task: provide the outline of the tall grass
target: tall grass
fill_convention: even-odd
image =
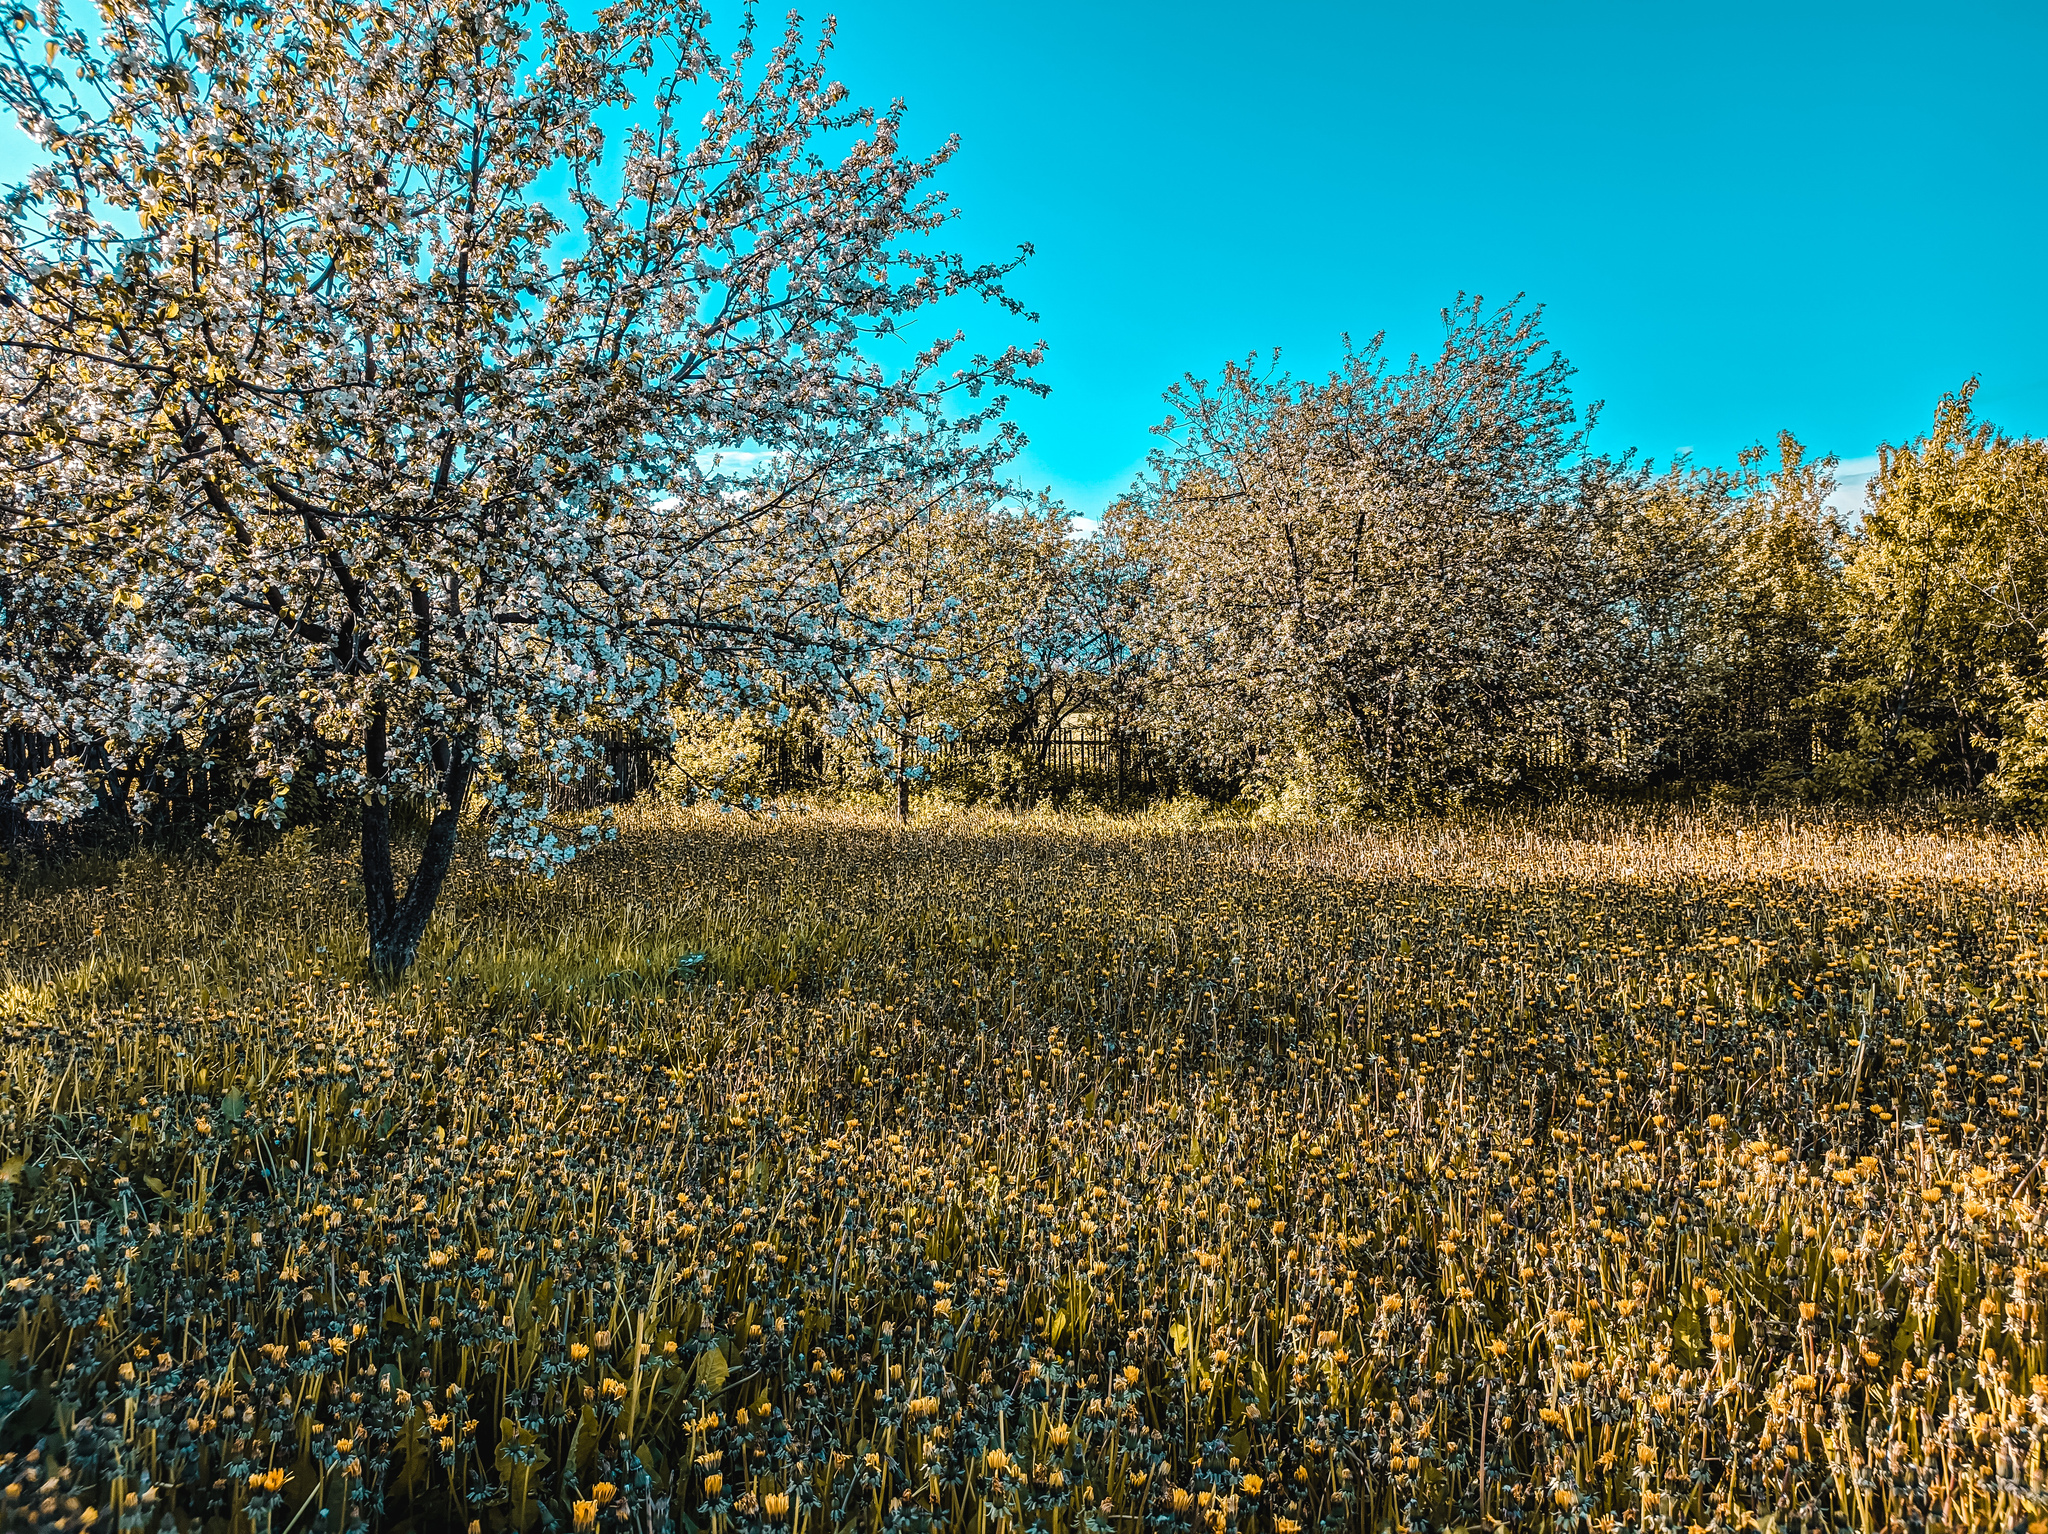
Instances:
[[[2038,841],[1888,826],[1607,818],[1320,833],[963,817],[910,829],[834,814],[767,824],[640,811],[617,846],[547,886],[462,862],[415,976],[381,991],[366,981],[350,868],[301,839],[258,861],[100,865],[17,886],[2,920],[0,1504],[8,1527],[635,1529],[1254,1530],[1476,1526],[2009,1526],[2040,1518],[2048,1378],[2039,1154],[2048,867]]]

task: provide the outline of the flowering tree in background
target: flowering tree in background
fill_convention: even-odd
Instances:
[[[1742,452],[1736,473],[1699,476],[1700,512],[1688,529],[1701,551],[1685,568],[1691,635],[1683,728],[1687,770],[1696,776],[1787,791],[1811,774],[1816,764],[1817,699],[1833,682],[1841,633],[1842,575],[1848,528],[1834,506],[1836,459],[1811,456],[1791,432],[1779,432],[1773,469],[1762,467],[1773,454],[1760,444]],[[1687,531],[1673,527],[1673,543]]]
[[[1003,390],[1032,383],[1033,349],[960,357],[958,334],[909,345],[902,321],[946,298],[970,295],[1018,312],[1001,287],[1008,265],[971,265],[929,243],[948,211],[927,184],[952,147],[919,159],[900,148],[901,111],[852,107],[795,27],[764,49],[748,16],[729,55],[715,52],[690,0],[625,0],[579,31],[558,5],[442,0],[404,5],[106,0],[97,36],[67,27],[55,5],[14,17],[0,92],[47,161],[6,199],[0,229],[1,716],[65,744],[57,763],[13,791],[38,818],[78,818],[153,749],[233,742],[246,769],[242,816],[277,819],[295,781],[359,804],[371,964],[390,974],[410,965],[451,858],[465,801],[484,796],[496,854],[548,872],[601,830],[556,825],[559,790],[592,769],[606,730],[668,731],[673,697],[744,703],[768,672],[834,693],[874,630],[846,589],[928,505],[991,485],[1017,444]],[[393,804],[413,804],[431,819],[420,861],[401,895],[392,861]],[[609,144],[600,119],[636,120]]]
[[[1133,732],[1140,728],[1142,665],[1131,647],[1148,594],[1144,570],[1113,537],[1073,537],[1061,518],[1056,545],[1041,540],[1041,557],[1032,568],[1042,573],[1027,607],[1020,604],[1000,689],[988,702],[987,715],[1001,725],[1005,745],[1043,767],[1053,735],[1076,715],[1087,714],[1107,729]]]
[[[863,613],[885,630],[849,666],[833,690],[846,699],[844,730],[860,715],[861,725],[853,729],[867,762],[892,793],[898,822],[908,822],[912,787],[927,774],[925,759],[937,743],[956,737],[961,726],[960,690],[987,671],[999,633],[997,612],[978,598],[985,583],[1005,584],[1021,574],[1006,550],[989,543],[1013,517],[1006,508],[967,499],[931,510],[869,567],[852,596]]]
[[[1261,752],[1272,762],[1302,761],[1345,785],[1337,797],[1393,805],[1437,802],[1515,778],[1534,734],[1615,737],[1630,726],[1625,699],[1605,687],[1643,614],[1637,568],[1609,556],[1638,537],[1652,482],[1645,470],[1591,456],[1569,389],[1570,365],[1545,347],[1536,312],[1513,304],[1488,314],[1476,300],[1445,312],[1446,340],[1438,358],[1389,367],[1377,337],[1320,386],[1231,365],[1217,384],[1191,380],[1169,394],[1168,447],[1154,456],[1149,484],[1113,512],[1108,529],[1150,573],[1152,650],[1163,673],[1159,701],[1185,736],[1218,754]]]
[[[1022,763],[1042,761],[1050,738],[1075,714],[1109,704],[1124,656],[1119,627],[1135,597],[1133,585],[1102,541],[1075,538],[1064,510],[1049,501],[1030,506],[964,497],[933,511],[916,530],[897,540],[855,592],[862,610],[896,624],[896,643],[871,645],[856,672],[843,680],[845,693],[868,697],[867,756],[893,792],[898,819],[908,819],[912,786],[927,774],[923,759],[941,742],[967,737],[990,758],[1004,800],[1022,792]]]

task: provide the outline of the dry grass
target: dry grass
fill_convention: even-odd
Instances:
[[[1336,835],[958,819],[910,831],[829,814],[764,825],[642,812],[618,847],[548,887],[463,869],[415,980],[388,994],[364,986],[348,868],[298,840],[260,863],[106,867],[16,893],[0,926],[5,1042],[0,1504],[10,1527],[212,1529],[942,1528],[962,1534],[1421,1526],[2007,1528],[2039,1519],[2048,1364],[2039,1165],[2047,863],[2038,841],[1885,828],[1600,819]]]

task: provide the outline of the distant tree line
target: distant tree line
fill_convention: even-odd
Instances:
[[[1138,791],[1180,788],[1315,820],[1422,811],[1564,793],[1866,804],[1940,794],[1981,796],[2017,814],[2048,805],[2048,443],[2005,435],[1973,416],[1974,381],[1939,401],[1926,435],[1883,451],[1859,515],[1837,510],[1836,459],[1813,456],[1788,432],[1724,469],[1602,453],[1531,308],[1459,302],[1437,356],[1393,362],[1375,337],[1325,379],[1302,381],[1252,360],[1174,389],[1150,469],[1090,539],[1073,538],[1058,507],[955,503],[935,510],[877,571],[862,596],[912,639],[846,685],[877,700],[861,730],[842,730],[805,700],[695,736],[694,782],[752,793],[866,783],[907,808],[925,790],[1011,802],[1078,786],[1049,759],[1052,740],[1076,724],[1143,749]]]
[[[1727,469],[1603,452],[1533,308],[1459,301],[1436,356],[1393,360],[1376,336],[1323,379],[1299,380],[1255,358],[1174,388],[1147,472],[1087,538],[1053,500],[1021,500],[986,482],[902,495],[834,572],[831,599],[787,666],[766,652],[742,672],[701,661],[677,670],[652,711],[533,720],[509,756],[549,757],[549,730],[575,738],[586,767],[525,788],[526,818],[588,811],[647,789],[747,806],[794,794],[876,796],[904,817],[927,795],[1013,807],[1083,796],[1128,803],[1172,793],[1242,803],[1275,818],[1332,821],[1577,795],[1863,804],[1962,794],[2018,816],[2048,807],[2048,443],[2003,434],[1973,415],[1974,380],[1939,401],[1925,435],[1883,450],[1859,512],[1838,511],[1836,464],[1784,433]],[[118,755],[88,742],[79,761],[107,779],[101,812],[32,826],[19,799],[9,811],[10,841],[79,846],[112,834],[174,840],[218,827],[250,771],[250,731],[217,724]],[[310,737],[307,764],[240,834],[346,815]],[[14,725],[4,763],[16,785],[34,785],[61,743]],[[420,837],[437,810],[393,797],[394,826]],[[706,603],[741,610],[744,581],[705,580]],[[859,631],[860,643],[823,642],[832,627]]]
[[[1606,454],[1532,308],[1454,304],[1437,355],[1396,361],[1375,338],[1318,381],[1251,361],[1175,388],[1149,470],[1085,540],[1057,504],[1016,496],[1014,397],[1044,391],[1035,341],[898,343],[936,305],[980,305],[1006,330],[1036,322],[1005,286],[1018,261],[971,262],[938,241],[950,211],[931,185],[953,149],[908,154],[901,106],[865,108],[830,78],[828,34],[763,30],[749,11],[717,42],[697,7],[624,0],[582,27],[519,0],[426,0],[342,24],[319,6],[230,7],[108,0],[89,18],[22,7],[0,45],[0,104],[36,145],[35,166],[0,199],[0,831],[13,852],[265,838],[323,820],[356,844],[371,967],[387,977],[410,967],[465,824],[482,822],[489,855],[546,876],[612,836],[608,804],[645,786],[746,805],[798,791],[879,793],[902,816],[933,792],[1000,803],[1182,792],[1318,820],[1421,811],[1573,790],[1864,801],[1952,791],[2031,813],[2048,801],[2048,682],[2042,677],[2044,448],[1977,422],[1969,385],[1941,402],[1927,436],[1888,450],[1854,526],[1831,510],[1835,466],[1785,436],[1726,471]]]

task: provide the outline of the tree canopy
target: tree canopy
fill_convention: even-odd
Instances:
[[[688,0],[626,0],[579,30],[559,4],[445,0],[403,7],[307,0],[275,4],[111,0],[94,35],[67,27],[54,7],[9,34],[0,94],[46,156],[0,217],[1,703],[7,722],[72,746],[18,791],[33,815],[76,817],[167,740],[244,743],[245,816],[277,815],[301,775],[363,806],[364,877],[375,963],[402,970],[416,947],[467,798],[482,793],[498,854],[546,870],[602,830],[561,826],[557,791],[591,768],[606,730],[663,731],[679,688],[716,703],[749,701],[769,673],[835,694],[873,629],[855,588],[861,572],[934,502],[987,489],[1018,441],[1003,412],[1039,355],[1031,346],[967,355],[956,331],[913,345],[904,321],[950,298],[980,298],[1013,313],[1004,264],[970,264],[933,243],[949,211],[929,183],[952,146],[920,158],[902,147],[903,110],[854,106],[796,25],[764,42],[749,13],[723,54]],[[390,872],[389,806],[413,801],[434,818],[426,859],[402,898]]]

